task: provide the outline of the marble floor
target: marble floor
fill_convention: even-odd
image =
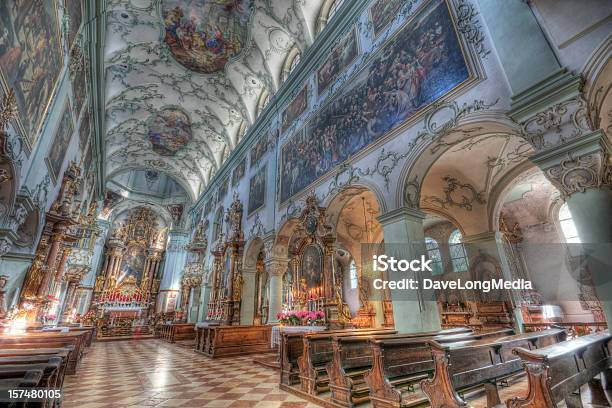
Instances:
[[[160,340],[135,341],[95,342],[88,350],[82,361],[76,376],[67,376],[64,385],[64,408],[77,408],[161,407],[212,407],[235,408],[309,408],[317,406],[279,389],[277,371],[253,364],[253,356],[218,359],[210,359],[195,352],[189,347],[167,343]]]

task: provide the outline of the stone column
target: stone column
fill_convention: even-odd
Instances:
[[[200,300],[200,305],[199,314],[197,320],[200,321],[206,320],[208,313],[208,309],[209,301],[211,293],[211,286],[207,283],[202,285],[201,289]]]
[[[256,272],[256,267],[244,267],[242,271],[243,281],[242,297],[240,311],[240,325],[252,325],[254,317],[256,300],[255,297],[256,292],[255,288]]]
[[[462,243],[467,253],[469,271],[473,271],[477,267],[476,263],[482,261],[484,266],[490,260],[498,264],[502,275],[497,277],[508,281],[514,280],[516,278],[512,273],[512,269],[506,256],[503,242],[504,238],[502,233],[493,231],[462,237]],[[520,294],[515,291],[508,291],[506,296],[499,299],[501,301],[511,301],[513,306],[512,314],[514,319],[515,332],[519,333],[523,331],[523,322],[520,302],[521,302]],[[470,275],[470,279],[475,280],[481,279],[482,277]]]
[[[45,262],[46,270],[41,283],[38,289],[38,293],[37,294],[39,298],[43,298],[47,296],[49,288],[57,260],[57,257],[63,241],[65,228],[62,226],[56,226],[53,231],[51,238],[51,244]]]
[[[385,254],[400,259],[410,260],[419,259],[426,253],[424,240],[423,221],[425,214],[418,209],[402,207],[377,217],[383,227],[385,244]],[[391,291],[395,328],[401,333],[406,333],[439,330],[441,326],[437,304],[433,293],[428,293],[422,289],[416,290],[401,290],[397,289]],[[390,281],[399,281],[412,278],[421,281],[425,275],[412,272],[396,272],[388,271],[388,277]],[[373,295],[383,299],[382,289],[379,290],[372,288]]]
[[[288,260],[281,258],[272,258],[266,262],[266,269],[269,273],[270,279],[270,285],[269,314],[268,323],[274,323],[278,322],[276,315],[282,311],[282,278],[288,268]]]
[[[588,254],[586,258],[599,298],[603,304],[608,324],[612,324],[612,252],[612,141],[600,128],[594,132],[578,137],[563,145],[536,154],[529,158],[542,169],[547,177],[561,192],[567,203],[581,241],[584,253]]]

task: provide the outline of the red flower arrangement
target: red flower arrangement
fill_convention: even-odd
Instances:
[[[293,311],[281,312],[276,315],[277,319],[283,324],[292,326],[307,325],[322,325],[324,322],[325,315],[324,311],[320,310],[316,311],[311,311],[299,310],[297,311]]]

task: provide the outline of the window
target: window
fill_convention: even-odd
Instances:
[[[285,81],[289,76],[292,71],[296,68],[299,63],[301,58],[301,54],[299,49],[296,45],[288,52],[287,56],[283,65],[282,76],[282,80]]]
[[[434,239],[430,237],[425,237],[425,241],[428,258],[432,261],[431,266],[432,264],[432,275],[442,275],[443,273],[442,261],[441,254],[439,248],[438,242]]]
[[[580,239],[577,232],[571,213],[568,207],[567,203],[565,203],[560,208],[558,217],[563,234],[567,243],[581,243]]]
[[[358,287],[358,272],[354,260],[352,260],[349,267],[350,281],[350,288],[353,289],[357,289]]]
[[[448,242],[449,244],[449,250],[452,266],[454,272],[464,272],[468,270],[468,266],[467,257],[464,246],[461,242],[462,238],[461,232],[457,229],[450,234]]]
[[[344,0],[335,0],[331,5],[328,12],[327,18],[327,22],[329,22],[339,9],[344,2]]]
[[[291,62],[290,67],[289,65],[288,75],[292,72],[299,63],[301,58],[301,54],[299,53],[297,53]]]

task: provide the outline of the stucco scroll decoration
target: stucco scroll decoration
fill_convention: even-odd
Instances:
[[[544,150],[564,143],[574,138],[585,134],[589,132],[593,129],[587,111],[587,105],[582,97],[576,97],[571,99],[561,102],[543,111],[538,113],[529,119],[523,124],[522,129],[523,137],[530,142],[536,151]]]
[[[486,57],[491,51],[486,48],[484,42],[484,36],[481,25],[477,17],[479,13],[478,12],[472,3],[466,0],[456,0],[457,22],[457,27],[459,31],[473,47],[476,53],[482,58]]]
[[[259,213],[256,213],[254,220],[254,222],[249,231],[249,233],[248,240],[249,240],[256,237],[262,237],[265,233],[265,229],[263,224],[260,218]]]
[[[463,183],[456,178],[450,176],[446,176],[441,179],[447,184],[443,189],[444,198],[440,198],[435,196],[428,196],[424,198],[424,201],[438,206],[444,209],[448,209],[448,206],[451,206],[465,209],[467,211],[472,211],[474,204],[486,204],[485,192],[478,192],[475,187],[468,183]]]
[[[576,157],[570,153],[557,165],[546,170],[546,174],[548,178],[562,193],[564,199],[577,192],[584,192],[588,189],[595,188],[599,188],[604,185],[612,185],[612,167],[609,163],[610,159],[610,155],[602,152],[595,152]]]

